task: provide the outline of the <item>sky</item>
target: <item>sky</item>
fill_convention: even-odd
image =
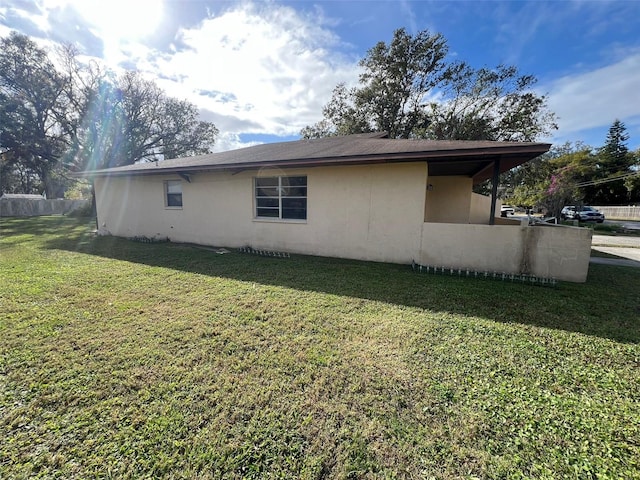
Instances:
[[[221,132],[215,149],[221,151],[261,143],[299,139],[299,130],[322,119],[322,110],[337,83],[356,85],[360,71],[358,63],[378,41],[390,42],[396,29],[405,28],[410,35],[425,30],[445,36],[451,60],[462,60],[477,68],[509,64],[537,78],[536,92],[547,96],[550,109],[557,115],[559,128],[551,137],[539,139],[557,144],[583,142],[596,148],[604,144],[610,126],[617,118],[626,124],[630,149],[640,148],[640,0],[620,1],[592,0],[536,1],[336,0],[326,1],[96,0],[0,0],[0,38],[18,30],[50,49],[57,43],[74,43],[86,59],[96,59],[115,69],[137,70],[158,83],[168,94],[197,104],[203,119],[213,122]]]

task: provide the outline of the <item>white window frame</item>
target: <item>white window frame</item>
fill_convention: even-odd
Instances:
[[[308,179],[307,175],[289,175],[287,176],[270,176],[254,177],[254,214],[256,220],[273,221],[298,222],[306,222],[308,211]],[[295,199],[299,200],[304,199],[304,218],[291,217],[285,216],[284,211],[288,209],[282,205],[286,199]],[[289,178],[305,178],[305,185],[294,185],[290,188],[305,188],[305,195],[288,195],[287,190],[289,187]],[[277,186],[270,187],[274,190],[273,195],[258,195],[258,188],[268,189],[269,187],[258,185],[259,181],[265,179],[277,180]],[[259,206],[259,199],[266,199],[277,200],[277,206],[270,207],[264,206]],[[277,216],[260,215],[260,210],[270,210],[279,212]]]
[[[183,196],[182,181],[178,180],[168,180],[164,182],[164,201],[166,209],[183,209]],[[177,195],[178,193],[180,196],[180,205],[170,205],[170,199],[169,195]],[[172,186],[178,186],[180,191],[170,191]]]

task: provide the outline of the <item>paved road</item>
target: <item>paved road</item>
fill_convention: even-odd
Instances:
[[[616,258],[591,257],[590,262],[595,263],[629,266],[640,267],[640,237],[636,236],[619,236],[593,235],[592,240],[592,249],[601,252],[618,257]]]
[[[640,230],[640,221],[632,221],[612,220],[605,220],[603,224],[622,225],[624,229],[632,230]]]

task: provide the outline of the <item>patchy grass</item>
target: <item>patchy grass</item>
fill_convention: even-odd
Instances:
[[[226,254],[175,244],[143,244],[115,238],[94,238],[87,220],[54,217],[0,220],[0,478],[549,478],[640,478],[640,269],[592,265],[586,285],[563,283],[555,289],[507,283],[415,274],[406,266],[298,256],[282,259]]]

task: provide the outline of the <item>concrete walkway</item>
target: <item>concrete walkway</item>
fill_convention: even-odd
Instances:
[[[640,267],[640,237],[626,236],[593,235],[592,240],[592,249],[604,253],[615,256],[620,258],[591,257],[589,262],[593,263],[624,266]]]

